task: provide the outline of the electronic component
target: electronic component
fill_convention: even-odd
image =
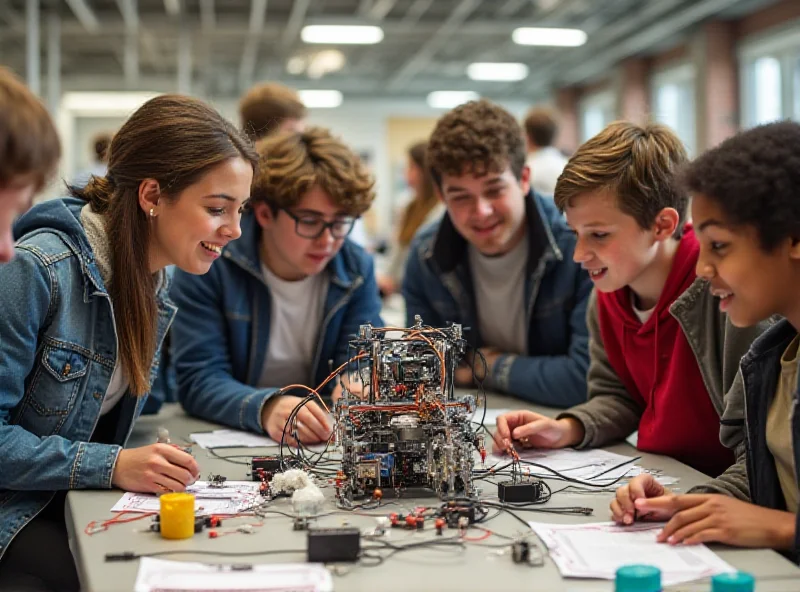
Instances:
[[[410,487],[433,489],[441,498],[474,496],[476,492],[472,481],[473,449],[483,449],[483,438],[471,427],[470,420],[475,408],[474,395],[456,397],[453,380],[454,372],[466,349],[461,326],[456,324],[444,329],[424,327],[418,315],[415,326],[402,332],[401,337],[388,337],[388,332],[397,330],[361,325],[357,339],[349,342],[352,353],[349,371],[350,384],[362,383],[363,394],[354,394],[346,387],[335,408],[337,439],[342,448],[342,467],[335,480],[337,499],[340,505],[349,506],[353,499],[369,496],[379,499],[392,489],[397,496]]]
[[[458,502],[452,501],[443,505],[439,511],[439,515],[443,518],[449,528],[458,528],[461,517],[466,519],[468,524],[473,524],[476,518],[475,507],[474,503],[464,502]]]
[[[505,481],[498,483],[498,497],[501,502],[508,503],[521,503],[538,501],[543,495],[542,481],[532,479],[518,482],[510,481]]]
[[[209,488],[224,488],[227,478],[221,475],[211,473],[207,479]]]
[[[322,563],[343,561],[350,562],[357,562],[360,552],[360,532],[358,528],[345,527],[343,528],[316,528],[307,530],[307,558],[308,562],[318,562]]]
[[[527,540],[517,540],[512,545],[512,561],[517,564],[527,564],[531,566],[538,567],[542,566],[544,562],[543,556],[536,546],[532,545]]]
[[[253,481],[258,481],[271,480],[274,474],[281,471],[281,458],[278,456],[260,456],[251,458],[251,470],[250,474]]]

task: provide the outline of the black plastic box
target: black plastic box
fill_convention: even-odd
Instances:
[[[360,532],[358,528],[348,527],[341,528],[321,528],[309,529],[307,539],[308,543],[307,552],[307,558],[308,562],[326,563],[331,562],[357,562],[360,552]]]

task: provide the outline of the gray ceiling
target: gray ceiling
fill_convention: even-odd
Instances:
[[[433,90],[471,89],[489,96],[530,99],[548,92],[553,84],[588,82],[622,58],[679,40],[709,18],[734,18],[770,4],[776,0],[52,0],[41,0],[42,72],[46,71],[48,41],[53,34],[51,13],[59,14],[62,84],[63,90],[141,88],[149,90],[174,90],[181,70],[185,81],[190,71],[193,91],[213,96],[233,96],[256,80],[280,80],[299,88],[336,88],[351,96],[421,96]],[[318,80],[287,74],[286,63],[289,58],[326,48],[301,42],[299,32],[304,24],[380,24],[386,33],[383,42],[370,46],[338,46],[347,59],[344,68]],[[26,0],[0,0],[0,61],[25,74]],[[514,27],[525,26],[579,27],[589,33],[589,43],[577,49],[515,46],[510,37]],[[529,79],[515,83],[473,82],[463,72],[472,61],[519,61],[530,65]],[[171,1],[180,9],[178,14],[170,14]]]

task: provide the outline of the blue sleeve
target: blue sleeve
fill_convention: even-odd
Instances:
[[[379,294],[379,290],[375,279],[374,264],[371,256],[365,254],[362,262],[363,282],[355,291],[346,308],[340,334],[338,337],[334,361],[336,367],[347,361],[349,353],[349,340],[358,334],[359,326],[363,324],[370,323],[377,328],[384,325],[380,315],[382,305]]]
[[[580,273],[577,278],[577,284],[575,293],[576,301],[569,320],[570,340],[567,354],[559,356],[523,356],[505,353],[496,360],[487,386],[508,393],[536,404],[559,408],[566,408],[585,402],[587,398],[587,375],[589,363],[588,343],[589,337],[586,321],[587,306],[592,287],[591,281],[586,273]]]
[[[39,332],[45,330],[47,322],[59,305],[51,271],[36,255],[26,248],[17,247],[15,258],[10,262],[0,266],[0,300],[3,304],[0,337],[0,456],[2,463],[0,474],[0,490],[53,490],[110,488],[114,465],[120,450],[120,446],[73,441],[58,435],[41,437],[19,426],[10,423],[12,414],[23,399],[26,380],[33,370],[39,346]]]
[[[240,382],[233,377],[226,319],[222,301],[222,279],[213,266],[211,271],[204,275],[194,275],[178,270],[175,274],[170,296],[179,308],[172,329],[172,349],[177,380],[178,398],[182,406],[189,414],[239,429],[260,433],[265,433],[261,424],[261,412],[266,401],[277,389],[259,389]]]
[[[402,294],[404,298],[406,307],[406,324],[409,328],[415,324],[415,315],[420,315],[425,325],[436,327],[444,327],[446,323],[434,309],[425,287],[441,283],[423,263],[421,249],[418,240],[413,240],[406,266],[402,287]]]

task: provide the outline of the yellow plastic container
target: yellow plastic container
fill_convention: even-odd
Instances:
[[[194,511],[195,499],[194,495],[187,493],[169,493],[160,496],[160,532],[162,537],[168,539],[182,539],[191,538],[194,534]]]

